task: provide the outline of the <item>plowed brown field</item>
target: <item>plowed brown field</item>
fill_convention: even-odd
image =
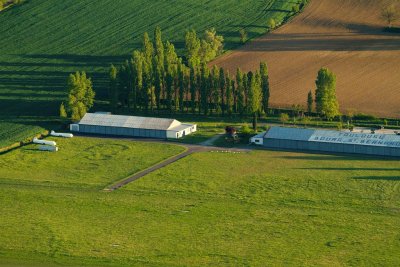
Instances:
[[[277,30],[260,38],[250,42],[236,51],[219,58],[212,63],[234,71],[239,67],[246,71],[256,69],[261,61],[266,61],[269,65],[271,89],[271,105],[275,107],[285,107],[295,104],[301,104],[305,106],[307,93],[315,88],[315,80],[318,70],[322,67],[328,67],[337,74],[337,92],[342,112],[351,109],[355,111],[381,116],[400,117],[400,34],[383,32],[384,23],[380,18],[381,5],[387,1],[373,0],[313,0],[301,15],[295,18],[291,22]]]

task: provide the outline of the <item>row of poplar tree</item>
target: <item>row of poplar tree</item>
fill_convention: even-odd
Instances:
[[[223,38],[217,35],[214,29],[205,32],[205,39],[198,38],[195,31],[187,32],[185,38],[185,58],[178,57],[173,44],[169,42],[163,43],[161,29],[157,27],[154,34],[154,40],[151,41],[148,34],[144,33],[142,49],[134,51],[131,59],[124,62],[118,69],[112,65],[109,72],[110,82],[109,90],[111,107],[114,112],[120,107],[126,107],[131,109],[135,112],[139,111],[150,112],[157,110],[166,110],[171,112],[192,113],[207,115],[213,114],[230,115],[234,113],[245,115],[253,115],[255,122],[259,113],[267,112],[269,97],[269,84],[268,69],[266,63],[260,63],[260,69],[254,72],[243,73],[239,68],[234,76],[222,68],[215,66],[209,68],[207,63],[221,53]]]

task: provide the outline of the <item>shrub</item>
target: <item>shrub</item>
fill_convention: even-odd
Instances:
[[[377,118],[375,116],[361,113],[357,113],[359,114],[354,115],[353,119],[358,120],[376,120]]]
[[[284,124],[288,122],[289,120],[289,115],[285,113],[281,113],[280,116],[280,121]]]
[[[242,27],[239,31],[240,39],[241,43],[244,44],[246,42],[247,38],[247,33],[245,29],[243,28]]]
[[[276,25],[276,23],[274,19],[272,17],[270,20],[269,18],[267,25],[270,30],[275,29]]]
[[[246,124],[242,126],[241,130],[241,134],[245,135],[249,135],[253,133],[253,130]]]
[[[292,7],[292,12],[296,14],[297,13],[298,13],[300,9],[299,6],[300,5],[296,5]]]

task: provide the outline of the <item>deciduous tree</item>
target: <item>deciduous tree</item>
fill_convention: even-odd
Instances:
[[[384,7],[381,11],[381,16],[387,23],[389,28],[391,28],[394,22],[398,20],[399,16],[399,12],[394,4],[391,4],[391,5]]]
[[[318,112],[325,116],[329,120],[333,119],[335,116],[339,115],[339,105],[336,96],[336,75],[327,68],[321,68],[318,74],[316,82],[316,87],[317,87],[315,95],[316,108]]]
[[[75,121],[80,120],[93,105],[94,104],[95,92],[93,91],[91,79],[87,77],[85,72],[77,72],[74,74],[70,74],[67,82],[68,96],[68,105],[67,109],[68,109],[71,115],[71,119]]]
[[[190,67],[194,67],[199,66],[201,61],[200,57],[200,53],[201,43],[199,38],[198,38],[195,30],[190,30],[192,31],[187,31],[185,37],[185,41],[186,59]]]

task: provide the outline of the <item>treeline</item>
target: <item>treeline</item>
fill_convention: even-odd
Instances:
[[[185,58],[178,57],[174,45],[168,41],[163,43],[161,29],[157,27],[154,34],[154,40],[150,40],[148,33],[144,33],[142,49],[133,52],[131,59],[127,60],[118,68],[112,65],[109,72],[110,82],[109,91],[111,108],[115,112],[120,108],[130,108],[133,112],[142,111],[151,113],[157,110],[166,110],[170,112],[195,113],[206,115],[219,114],[226,116],[235,113],[242,115],[252,115],[254,119],[254,127],[256,127],[258,115],[267,111],[269,99],[269,84],[268,69],[266,63],[260,63],[260,69],[254,72],[243,73],[239,68],[233,77],[229,72],[216,66],[209,67],[207,63],[221,53],[223,48],[223,38],[217,35],[214,29],[205,32],[205,39],[198,38],[195,31],[187,31],[185,38]]]

